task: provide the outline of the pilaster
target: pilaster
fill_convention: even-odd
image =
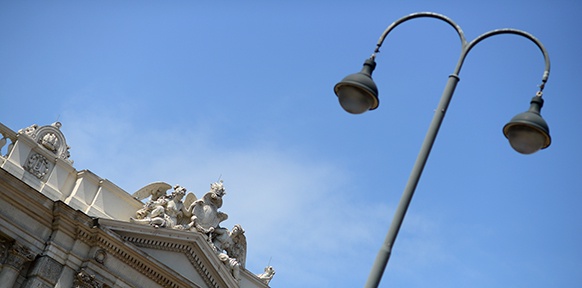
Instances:
[[[35,258],[35,254],[33,253],[27,248],[15,242],[8,251],[8,253],[1,271],[0,272],[0,282],[7,287],[12,287],[16,281],[20,272],[26,263],[31,261]]]

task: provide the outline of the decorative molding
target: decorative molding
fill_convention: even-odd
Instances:
[[[154,249],[174,252],[183,253],[187,258],[192,265],[202,277],[204,281],[208,286],[218,288],[221,286],[217,282],[212,276],[208,268],[204,264],[202,260],[194,250],[191,244],[190,245],[178,243],[147,239],[140,238],[136,237],[124,236],[119,235],[123,240],[131,243],[138,247]]]
[[[100,247],[103,252],[103,255],[110,255],[117,258],[140,273],[163,287],[174,288],[187,287],[175,282],[176,278],[169,277],[162,272],[152,267],[151,263],[145,263],[141,258],[134,254],[127,251],[127,246],[114,243],[116,241],[111,241],[107,235],[102,235],[98,232],[105,232],[102,230],[96,230],[92,231],[85,229],[77,229],[78,239],[79,239],[92,246]],[[219,288],[218,284],[211,287]]]

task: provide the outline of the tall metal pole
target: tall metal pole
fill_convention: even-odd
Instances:
[[[545,59],[545,69],[538,94],[540,95],[548,78],[550,69],[550,63],[548,54],[541,42],[530,34],[521,30],[511,29],[504,29],[494,30],[483,34],[469,43],[466,41],[463,33],[460,27],[450,19],[442,15],[430,12],[421,12],[406,16],[392,23],[383,33],[378,42],[377,47],[371,58],[374,59],[388,33],[398,25],[409,20],[422,17],[427,17],[436,18],[444,21],[451,25],[456,30],[460,37],[462,46],[461,54],[454,72],[450,75],[433,118],[402,195],[386,237],[378,253],[371,270],[367,281],[364,288],[374,288],[378,287],[390,257],[394,243],[398,234],[420,178],[441,125],[455,90],[456,86],[460,79],[458,75],[465,59],[468,53],[476,44],[489,37],[500,34],[515,34],[528,38],[539,47]]]
[[[447,83],[439,104],[424,140],[408,181],[406,185],[388,232],[374,263],[365,287],[368,288],[378,287],[382,276],[389,259],[395,241],[412,198],[437,135],[439,129],[444,118],[447,109],[459,79],[456,75],[451,75]]]

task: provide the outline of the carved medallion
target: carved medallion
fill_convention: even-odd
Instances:
[[[48,173],[49,169],[49,161],[43,156],[39,154],[32,154],[27,161],[24,167],[27,171],[34,175],[38,178],[41,179]]]
[[[95,261],[101,264],[104,264],[104,262],[107,256],[106,251],[103,249],[98,249],[95,253],[94,257]]]

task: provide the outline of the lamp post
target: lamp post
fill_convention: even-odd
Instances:
[[[529,33],[515,29],[498,29],[487,32],[479,36],[470,42],[466,40],[463,32],[459,26],[445,15],[429,12],[421,12],[408,15],[394,22],[383,32],[371,57],[365,61],[361,72],[349,75],[335,85],[334,90],[342,107],[349,113],[357,114],[376,109],[379,104],[377,87],[371,77],[372,73],[376,66],[375,58],[386,36],[397,26],[409,20],[424,17],[435,18],[446,22],[456,30],[461,40],[461,51],[459,60],[453,72],[449,77],[441,98],[414,165],[384,242],[376,258],[365,286],[366,288],[378,287],[387,264],[395,241],[436,137],[457,84],[460,79],[459,74],[464,61],[468,53],[476,44],[489,37],[500,34],[512,34],[522,36],[530,40],[540,48],[545,61],[545,68],[539,90],[531,100],[529,110],[515,116],[503,128],[503,133],[517,153],[530,154],[548,147],[551,142],[548,125],[539,113],[543,104],[542,93],[549,76],[550,68],[549,55],[541,42]]]

